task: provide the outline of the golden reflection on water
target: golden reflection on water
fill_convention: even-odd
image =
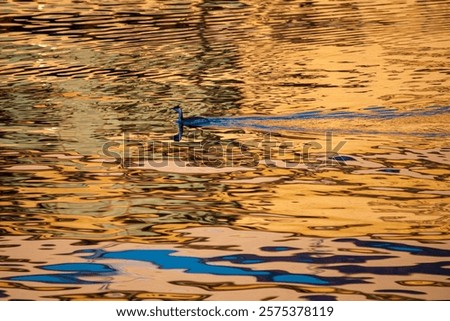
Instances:
[[[335,299],[380,300],[448,299],[448,271],[440,260],[449,246],[450,190],[449,104],[450,100],[450,26],[447,15],[450,5],[444,1],[293,1],[220,1],[197,0],[180,2],[148,1],[77,2],[65,1],[16,2],[8,0],[0,4],[0,167],[1,299],[117,300],[231,300],[252,297],[259,300]],[[378,264],[386,268],[405,267],[411,274],[372,269],[370,261],[348,267],[338,262],[306,265],[269,259],[263,264],[271,278],[259,279],[255,271],[264,269],[257,263],[232,275],[191,274],[162,266],[150,268],[155,263],[110,259],[111,273],[89,276],[63,284],[13,278],[43,274],[46,267],[74,261],[87,263],[76,250],[105,248],[132,249],[179,249],[186,258],[218,258],[230,252],[256,256],[264,248],[284,244],[304,250],[303,243],[316,244],[306,251],[322,251],[317,244],[327,243],[327,255],[392,255]],[[267,116],[222,126],[186,130],[181,142],[173,142],[176,114],[169,108],[181,103],[187,116]],[[272,117],[306,112],[343,113],[343,117],[280,120]],[[361,273],[370,283],[354,284],[347,279]],[[300,274],[320,277],[315,285],[303,283]],[[390,117],[345,117],[350,113],[369,115],[377,112]],[[156,277],[161,282],[151,291],[138,279],[153,282]],[[291,275],[275,275],[281,264]],[[227,265],[237,268],[240,264],[229,261]],[[374,245],[366,240],[386,241]],[[82,283],[93,278],[99,283]],[[339,247],[337,242],[351,242]],[[362,245],[351,245],[359,239]]]

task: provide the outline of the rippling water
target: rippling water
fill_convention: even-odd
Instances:
[[[65,0],[30,2],[8,0],[0,3],[0,191],[0,298],[47,300],[241,300],[412,300],[449,299],[450,135],[450,4],[446,1],[253,1],[69,1]],[[185,128],[181,141],[171,139],[177,132],[176,113],[170,108],[181,103],[186,116],[204,116],[210,125],[202,128]]]

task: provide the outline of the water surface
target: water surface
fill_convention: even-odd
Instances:
[[[0,216],[0,299],[5,300],[25,299],[40,300],[403,300],[449,300],[450,139],[448,130],[450,98],[450,5],[445,1],[238,1],[53,1],[27,2],[7,0],[0,4],[0,169],[1,173]],[[186,115],[233,120],[220,126],[185,129],[182,141],[174,142],[176,114],[170,108],[181,103]],[[291,115],[310,115],[298,119]]]

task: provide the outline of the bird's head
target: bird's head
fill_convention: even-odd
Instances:
[[[177,112],[179,117],[178,118],[178,122],[182,122],[183,120],[183,115],[182,108],[178,105],[174,107],[171,109]]]

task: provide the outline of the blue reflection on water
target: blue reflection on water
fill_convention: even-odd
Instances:
[[[417,263],[411,266],[368,265],[364,264],[370,261],[378,262],[395,258],[392,251],[407,252],[414,255],[449,257],[450,251],[391,242],[368,241],[349,238],[333,240],[337,242],[352,243],[358,247],[379,248],[391,251],[390,255],[335,255],[331,253],[300,252],[295,247],[271,246],[261,247],[262,251],[275,253],[272,255],[260,255],[243,253],[206,258],[199,258],[192,256],[182,256],[177,250],[155,249],[134,249],[121,251],[89,250],[81,250],[73,252],[86,254],[83,258],[91,260],[103,260],[138,261],[151,263],[163,270],[179,269],[189,274],[205,274],[225,276],[250,276],[261,282],[277,282],[312,285],[333,286],[349,284],[369,283],[370,277],[355,277],[350,275],[363,273],[369,275],[409,275],[415,273],[431,275],[450,275],[450,271],[446,266],[450,265],[450,261]],[[64,284],[93,284],[105,282],[103,277],[116,275],[121,273],[109,265],[96,263],[65,263],[39,266],[40,269],[59,273],[12,276],[3,280],[28,281]],[[293,273],[282,270],[267,270],[254,268],[259,264],[266,263],[280,263],[281,267],[283,262],[289,262],[291,267],[297,266],[303,270],[313,263],[319,269],[333,270],[340,273],[337,277],[319,276],[311,274]],[[253,267],[241,267],[236,264],[247,264]],[[218,262],[226,262],[226,265],[219,265]],[[95,277],[103,279],[95,280]]]
[[[264,246],[266,247],[261,247],[261,250],[264,251],[271,252],[275,252],[288,251],[297,250],[297,248],[284,246]]]
[[[342,273],[349,274],[358,274],[362,273],[366,274],[387,275],[409,275],[417,273],[425,274],[438,275],[450,276],[450,268],[443,268],[450,265],[450,261],[441,261],[443,262],[422,263],[410,266],[375,266],[344,265],[323,267],[321,268],[332,270],[336,270]]]
[[[407,252],[413,255],[430,256],[446,257],[450,257],[450,250],[438,249],[429,247],[419,246],[414,246],[398,243],[379,241],[368,241],[356,239],[349,238],[335,239],[334,242],[339,242],[352,243],[359,247],[378,248],[394,251]]]
[[[184,269],[187,273],[191,273],[225,275],[238,275],[263,276],[268,274],[268,272],[262,271],[253,271],[250,269],[246,269],[224,266],[217,266],[205,264],[203,259],[185,256],[172,256],[171,254],[178,252],[174,250],[127,250],[125,251],[110,252],[102,251],[96,251],[92,257],[94,258],[130,260],[149,262],[159,266],[160,268],[167,269]]]
[[[173,256],[176,250],[134,250],[111,252],[101,251],[95,251],[93,255],[88,257],[91,259],[114,259],[143,261],[152,263],[163,269],[181,269],[186,271],[186,273],[197,274],[229,275],[240,276],[254,276],[258,281],[271,282],[280,282],[299,283],[315,285],[338,285],[356,283],[368,283],[362,278],[334,277],[321,277],[313,275],[303,274],[294,274],[281,270],[255,270],[248,268],[213,265],[207,263],[222,260],[222,257],[216,258],[202,259],[194,257],[182,256]]]
[[[302,298],[312,301],[337,301],[336,297],[335,296],[327,295],[309,295],[305,296],[302,296]]]
[[[58,284],[89,284],[104,283],[97,281],[88,281],[78,278],[84,276],[83,274],[79,273],[60,273],[58,274],[53,274],[31,275],[19,276],[8,278],[8,280],[17,281],[27,281],[47,283]]]
[[[66,264],[61,264],[49,265],[43,266],[42,269],[54,271],[69,271],[73,272],[90,274],[93,273],[108,273],[116,271],[107,265],[91,263],[64,263]]]
[[[1,290],[0,291],[0,298],[4,298],[9,296],[8,295],[4,293],[7,291]]]
[[[288,256],[262,256],[251,254],[227,255],[208,259],[209,262],[226,261],[238,264],[247,264],[273,262],[296,262],[305,263],[324,264],[347,263],[364,263],[371,260],[379,260],[393,258],[396,256],[382,255],[374,255],[370,256],[366,255],[331,255],[324,253],[319,254],[317,253],[298,253]]]
[[[187,256],[171,255],[178,252],[174,250],[156,250],[147,250],[106,251],[102,250],[82,250],[76,252],[91,253],[85,259],[111,259],[139,261],[152,263],[162,269],[179,269],[191,274],[210,274],[214,275],[251,276],[262,282],[276,282],[299,283],[313,285],[338,285],[358,283],[368,283],[363,278],[341,277],[323,277],[307,274],[301,274],[291,273],[281,270],[256,270],[248,268],[218,265],[211,265],[207,262],[223,261],[224,257],[205,259]],[[103,281],[87,281],[82,279],[82,277],[91,276],[108,276],[119,273],[116,270],[107,265],[92,263],[78,263],[76,264],[66,263],[61,264],[42,266],[39,268],[46,270],[65,272],[74,272],[72,273],[64,273],[29,275],[11,277],[6,279],[16,281],[30,281],[50,283],[71,284],[91,284],[105,282]],[[254,260],[254,263],[259,263],[273,261],[277,259],[270,260],[266,259]]]
[[[42,274],[40,275],[28,275],[11,277],[6,279],[14,281],[28,281],[63,284],[89,284],[104,283],[99,281],[84,280],[79,278],[90,276],[100,276],[111,275],[117,271],[107,265],[92,263],[62,263],[64,264],[46,265],[39,267],[44,270],[67,272],[74,272],[72,273]]]

